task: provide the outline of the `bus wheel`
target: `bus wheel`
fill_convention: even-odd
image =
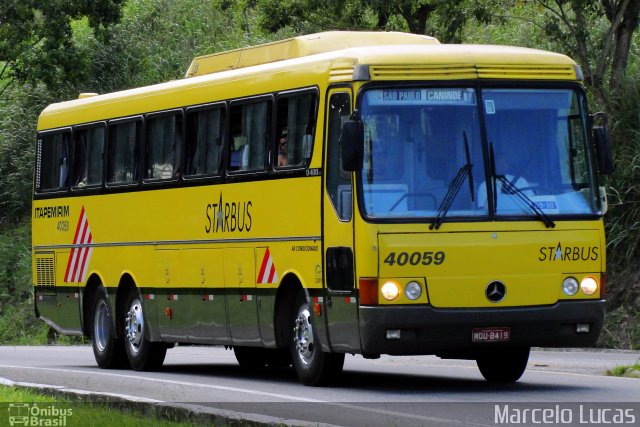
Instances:
[[[511,383],[515,382],[521,377],[525,370],[527,365],[530,351],[530,347],[519,347],[517,348],[507,348],[480,356],[476,361],[479,369],[485,379],[490,382],[499,383]]]
[[[343,368],[345,354],[341,353],[328,353],[321,351],[321,349],[315,345],[316,340],[314,335],[311,312],[304,295],[300,294],[295,305],[296,309],[291,328],[292,335],[291,344],[291,348],[292,362],[299,380],[304,384],[314,386],[327,384],[333,380],[339,375]]]
[[[148,340],[148,334],[145,323],[142,304],[137,290],[132,290],[128,294],[124,305],[125,309],[123,325],[124,325],[125,347],[128,358],[132,368],[135,370],[143,371],[158,370],[163,364],[167,349],[166,344],[159,342],[152,342]]]
[[[109,369],[124,367],[126,364],[126,356],[122,338],[116,338],[113,329],[112,313],[105,288],[100,286],[95,297],[92,310],[93,315],[92,334],[92,346],[96,362],[100,368]]]

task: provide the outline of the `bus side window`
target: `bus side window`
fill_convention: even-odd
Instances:
[[[94,186],[98,186],[102,184],[103,163],[103,156],[105,136],[105,127],[101,125],[88,128],[76,129],[75,131],[73,165],[74,163],[72,187],[77,188],[81,188]]]
[[[230,128],[229,171],[263,171],[269,163],[269,153],[271,104],[268,100],[231,106],[230,113]]]
[[[146,125],[146,140],[145,179],[152,180],[163,180],[172,179],[179,176],[179,171],[182,135],[182,114],[169,114],[155,115],[147,118]]]
[[[139,143],[141,131],[141,120],[111,123],[109,128],[108,149],[107,176],[107,183],[112,184],[122,184],[135,183],[138,179],[138,171]]]
[[[340,140],[342,123],[348,119],[351,113],[350,100],[349,94],[345,93],[335,93],[330,98],[328,110],[327,151],[327,173],[326,182],[327,190],[335,210],[341,220],[346,221],[351,220],[352,210],[352,195],[351,174],[345,171],[342,167],[340,156]]]
[[[186,131],[186,167],[185,176],[218,175],[220,170],[222,155],[223,126],[224,122],[224,110],[221,106],[216,108],[187,112]]]
[[[277,156],[276,167],[302,166],[311,156],[316,117],[316,93],[302,93],[304,94],[285,95],[280,97],[277,103],[276,134],[276,152]]]
[[[70,144],[71,138],[70,131],[63,132],[45,135],[39,140],[38,169],[36,188],[42,191],[57,190],[63,190],[69,187],[70,154],[71,150]]]

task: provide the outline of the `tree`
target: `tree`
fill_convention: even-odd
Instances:
[[[85,69],[84,64],[73,43],[71,22],[82,18],[86,18],[98,37],[105,37],[105,27],[119,19],[122,0],[3,0],[0,5],[0,96],[14,81],[27,82],[42,82],[51,88],[62,82],[71,83],[80,79]]]
[[[610,72],[610,85],[613,90],[618,87],[626,71],[633,34],[638,27],[640,12],[640,0],[536,0],[546,11],[544,24],[547,34],[560,44],[575,57],[582,67],[586,82],[592,89],[602,105],[606,100],[606,82]],[[594,23],[600,16],[606,16],[609,25],[602,34],[593,28]]]
[[[414,33],[436,36],[444,42],[460,42],[462,30],[470,16],[482,22],[487,22],[493,17],[489,12],[496,1],[458,0],[443,1],[439,0],[330,0],[326,1],[312,0],[257,0],[256,6],[262,15],[261,24],[264,30],[274,32],[290,27],[297,33],[306,33],[334,29],[371,30],[402,30]]]

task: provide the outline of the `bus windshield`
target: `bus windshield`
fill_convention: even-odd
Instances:
[[[453,218],[472,218],[487,217],[491,211],[497,217],[537,217],[552,224],[548,217],[559,216],[597,215],[599,209],[591,151],[588,145],[584,96],[578,91],[567,88],[551,88],[529,89],[417,88],[370,89],[362,97],[361,113],[365,128],[364,161],[360,182],[364,214],[371,219],[436,218],[435,222]]]

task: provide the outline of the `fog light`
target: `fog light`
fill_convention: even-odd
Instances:
[[[410,300],[414,300],[418,299],[421,295],[422,291],[420,284],[414,281],[411,281],[405,286],[404,291],[406,297]]]
[[[386,330],[386,339],[392,339],[396,340],[401,338],[401,330]]]
[[[569,277],[565,278],[562,284],[562,289],[564,293],[568,296],[572,296],[576,294],[579,288],[579,285],[577,280],[573,277]]]
[[[589,333],[590,331],[590,324],[586,323],[588,324],[576,324],[576,333]]]
[[[391,301],[398,297],[399,292],[399,288],[397,283],[391,281],[387,281],[381,288],[381,291],[382,295],[386,300]]]
[[[582,290],[583,293],[590,296],[591,295],[595,294],[598,288],[598,286],[597,282],[594,278],[589,276],[590,277],[585,277],[581,282],[580,286]]]

